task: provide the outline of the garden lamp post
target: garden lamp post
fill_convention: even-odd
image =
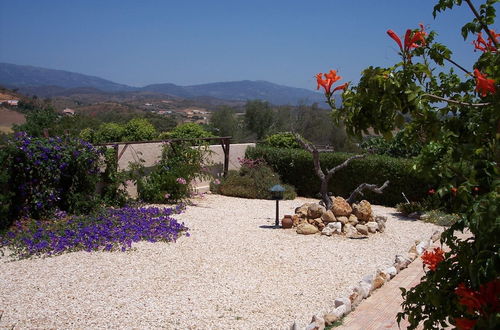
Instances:
[[[275,227],[278,228],[279,226],[279,200],[282,200],[283,198],[284,193],[285,189],[284,187],[278,184],[277,184],[270,188],[271,196],[272,194],[272,199],[276,200],[276,214]]]

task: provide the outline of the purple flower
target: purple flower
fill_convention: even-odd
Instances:
[[[177,178],[176,181],[177,183],[182,184],[187,184],[187,182],[184,178],[180,177],[181,178]]]

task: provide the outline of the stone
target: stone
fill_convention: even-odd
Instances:
[[[333,229],[334,229],[334,233],[340,233],[338,234],[342,233],[342,223],[338,222],[332,222],[334,223],[329,223],[327,226]]]
[[[351,214],[348,219],[348,223],[349,223],[354,226],[356,226],[359,222],[357,217],[353,214]]]
[[[393,278],[396,274],[397,276],[397,269],[393,266],[390,267],[385,270],[385,273],[391,278]]]
[[[328,313],[324,315],[323,318],[325,320],[325,324],[328,326],[329,326],[336,322],[339,318],[335,315],[331,313]]]
[[[349,298],[343,297],[341,298],[339,298],[335,299],[334,304],[335,308],[340,307],[338,306],[345,305],[346,307],[346,313],[349,313],[351,310],[351,302]]]
[[[351,301],[351,305],[353,308],[359,305],[363,299],[363,295],[359,292],[357,287],[356,286],[353,290],[353,291],[349,297],[350,301]]]
[[[379,230],[377,222],[373,222],[373,221],[371,222],[367,222],[366,225],[368,227],[368,231],[371,233],[375,233]]]
[[[292,226],[295,227],[300,223],[300,217],[297,215],[293,215],[292,218]]]
[[[417,220],[420,219],[421,214],[418,212],[414,212],[409,214],[408,215],[409,218]]]
[[[331,313],[339,318],[340,318],[346,314],[347,314],[347,310],[346,305],[340,305],[340,306],[334,309]]]
[[[348,217],[352,212],[352,208],[351,207],[344,198],[340,197],[335,197],[332,201],[332,207],[331,209],[333,213],[336,217],[340,216],[344,216]]]
[[[307,214],[308,218],[314,218],[312,219],[319,218],[326,212],[326,208],[325,207],[315,203],[313,203],[308,207]]]
[[[324,235],[328,236],[332,236],[333,234],[336,230],[328,226],[326,226],[326,227],[322,229],[321,234]]]
[[[318,223],[317,226],[320,231],[324,229],[325,228],[325,224],[323,223]]]
[[[314,220],[314,224],[316,225],[323,224],[323,220],[322,222],[321,218],[315,218]]]
[[[370,222],[368,221],[373,221],[373,215],[371,205],[368,201],[364,200],[363,200],[358,204],[353,204],[352,211],[353,214],[357,217],[359,221]]]
[[[383,223],[387,222],[387,217],[385,216],[375,216],[375,221],[378,222],[385,222]]]
[[[378,230],[381,234],[382,233],[384,232],[386,227],[385,222],[386,221],[376,220],[376,222],[378,225]]]
[[[368,235],[368,227],[366,225],[358,224],[359,225],[355,225],[357,226],[355,227],[358,232],[363,235]]]
[[[313,315],[311,322],[305,329],[308,330],[324,330],[325,328],[325,321],[323,318]]]
[[[410,261],[414,261],[417,257],[418,255],[415,253],[408,253],[407,257]]]
[[[341,216],[337,217],[338,222],[342,223],[344,225],[348,223],[348,218],[344,216]]]
[[[295,214],[296,214],[303,217],[307,217],[308,210],[309,206],[313,204],[314,203],[306,203],[301,206],[296,208],[295,210]]]
[[[296,231],[299,234],[307,235],[314,234],[318,233],[319,231],[317,227],[313,225],[305,223],[298,225]]]
[[[359,233],[355,227],[349,224],[346,224],[344,227],[344,233],[345,233],[347,237],[355,237],[359,235]]]
[[[321,218],[324,223],[329,223],[337,221],[337,218],[336,220],[335,216],[331,210],[327,210],[321,217]]]
[[[395,260],[394,266],[397,270],[398,272],[405,268],[409,265],[411,261],[403,256],[401,255],[396,255]]]
[[[378,270],[375,277],[373,281],[373,288],[374,290],[379,288],[383,286],[387,280],[388,276],[385,272]]]
[[[314,225],[315,223],[314,219],[307,219],[307,223]]]
[[[442,234],[438,231],[435,231],[431,237],[432,242],[435,242],[440,239],[441,235]]]
[[[414,244],[408,251],[408,253],[413,253],[417,254],[416,245]]]
[[[417,244],[416,249],[416,253],[419,255],[423,254],[425,250],[429,247],[430,244],[428,240],[425,240]]]
[[[372,289],[372,285],[364,281],[360,281],[357,286],[359,293],[364,297],[362,298],[367,298],[370,294]]]

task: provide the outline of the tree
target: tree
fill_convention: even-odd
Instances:
[[[487,26],[495,23],[495,0],[486,0],[477,10],[470,0],[439,0],[434,9],[434,15],[464,3],[468,5],[474,17],[472,22],[465,24],[461,31],[465,40],[470,33],[478,33],[473,46],[482,53],[470,71],[452,60],[452,52],[445,46],[434,41],[437,33],[425,31],[423,24],[417,29],[408,29],[403,40],[392,30],[386,31],[400,48],[401,61],[390,68],[370,67],[365,70],[357,86],[343,87],[343,109],[337,109],[332,99],[331,85],[335,81],[332,74],[318,75],[318,84],[324,87],[328,104],[332,107],[334,118],[345,122],[350,133],[359,136],[370,128],[390,139],[395,128],[404,128],[406,135],[419,141],[424,146],[418,158],[417,170],[433,178],[437,187],[430,187],[441,197],[442,207],[460,214],[460,220],[442,233],[441,242],[449,247],[449,253],[438,249],[424,253],[423,260],[428,270],[418,285],[409,290],[403,290],[403,311],[398,314],[398,321],[406,317],[412,330],[422,323],[428,329],[453,325],[460,329],[491,329],[500,327],[500,281],[498,275],[500,260],[500,246],[497,241],[500,234],[500,185],[498,164],[500,153],[498,146],[500,135],[500,94],[497,87],[500,77],[499,35]],[[473,236],[465,240],[459,239],[454,233],[469,229]],[[455,73],[454,67],[465,72],[464,78]],[[410,122],[406,123],[405,117],[410,118]]]
[[[156,130],[152,124],[148,120],[144,118],[134,118],[129,121],[125,126],[124,139],[126,141],[145,141],[152,140],[158,136],[158,134]]]
[[[26,123],[19,125],[14,125],[14,131],[19,132],[24,131],[29,135],[35,137],[39,137],[43,136],[44,130],[47,129],[53,128],[58,121],[59,117],[55,110],[51,107],[47,107],[43,108],[37,108],[32,110],[27,113],[26,118]],[[50,132],[54,135],[55,132]]]
[[[264,101],[258,100],[254,100],[252,101],[247,101],[245,108],[245,124],[248,129],[252,132],[256,134],[256,139],[261,140],[269,132],[272,127],[274,123],[275,116],[273,111],[269,103]]]
[[[229,136],[233,137],[237,134],[238,128],[238,121],[236,117],[235,110],[232,108],[223,105],[220,109],[212,113],[210,120],[210,125],[215,129],[215,135],[220,136]]]

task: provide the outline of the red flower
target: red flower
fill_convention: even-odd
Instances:
[[[434,195],[435,194],[435,190],[434,189],[430,189],[428,192],[429,195]]]
[[[439,263],[443,261],[444,259],[444,252],[441,248],[437,247],[431,252],[432,251],[425,251],[421,257],[423,261],[423,264],[428,266],[428,267],[431,271],[435,271]]]
[[[468,330],[472,329],[475,325],[477,321],[465,318],[456,318],[455,321],[456,327],[460,330]]]
[[[316,75],[317,83],[317,90],[321,87],[323,87],[325,91],[325,94],[330,95],[332,94],[331,87],[333,83],[343,78],[339,76],[338,76],[335,70],[330,70],[330,72],[325,74],[319,73]],[[332,91],[334,92],[341,89],[345,89],[346,88],[348,83],[346,83],[342,85],[337,87]],[[322,77],[323,75],[325,78],[324,80]]]
[[[498,313],[500,310],[500,279],[496,279],[480,286],[478,291],[467,288],[464,283],[460,283],[455,290],[456,295],[459,297],[459,303],[467,308],[467,312],[473,314],[478,312],[483,316],[487,316],[493,313]]]
[[[404,41],[404,48],[399,36],[391,29],[387,30],[387,34],[394,40],[395,40],[399,47],[402,53],[409,59],[411,58],[409,51],[414,48],[425,46],[426,44],[425,36],[428,34],[425,32],[423,24],[419,24],[420,26],[420,31],[412,31],[411,29],[407,29],[405,34]]]
[[[345,90],[347,87],[349,83],[347,83],[349,82],[345,83],[334,88],[333,91],[334,92],[340,90]]]
[[[483,97],[487,96],[488,91],[489,92],[493,94],[496,92],[495,87],[495,82],[493,79],[489,79],[484,75],[477,69],[474,69],[474,75],[476,79],[476,89],[481,95]]]
[[[477,35],[477,40],[473,41],[473,44],[476,50],[480,50],[484,52],[490,51],[491,52],[497,52],[497,47],[496,49],[495,43],[499,44],[498,43],[498,38],[500,34],[496,34],[494,30],[490,30],[490,34],[494,37],[494,41],[489,37],[488,36],[488,41],[485,41],[480,31]]]
[[[453,196],[456,196],[458,189],[456,187],[452,187],[450,190]]]
[[[460,283],[456,289],[455,290],[456,295],[459,297],[459,303],[464,306],[467,307],[467,311],[470,313],[474,313],[474,311],[479,310],[481,307],[481,303],[476,292],[466,287],[464,283]]]

